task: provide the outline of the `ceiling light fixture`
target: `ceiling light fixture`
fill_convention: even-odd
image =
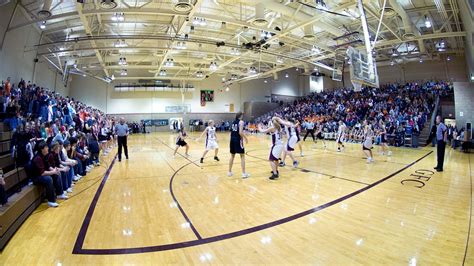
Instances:
[[[277,57],[276,60],[277,63],[282,64],[283,63],[283,59],[281,57]]]
[[[216,62],[211,62],[210,65],[210,67],[209,67],[211,71],[213,71],[217,70],[218,67]]]
[[[167,74],[166,70],[161,70],[159,73],[160,76],[166,76]]]
[[[311,51],[315,54],[319,54],[320,52],[320,50],[317,46],[313,45],[311,49]]]
[[[196,77],[199,78],[205,77],[204,76],[202,71],[197,71],[196,73]]]
[[[118,64],[123,66],[127,65],[127,61],[125,57],[120,57],[118,63]]]
[[[182,50],[186,49],[186,42],[177,42],[176,48],[180,50]]]
[[[425,27],[427,28],[431,28],[432,27],[432,23],[431,22],[428,18],[429,17],[425,16]]]
[[[264,79],[264,83],[268,83],[267,79]]]
[[[421,57],[419,60],[419,63],[423,63],[423,59]]]
[[[123,48],[128,46],[128,44],[124,41],[126,40],[121,39],[123,40],[116,40],[114,43],[114,47],[119,48]]]
[[[231,55],[237,55],[237,56],[241,54],[240,49],[236,48],[232,48],[230,52]]]
[[[447,58],[447,61],[451,61],[451,57],[449,55]]]
[[[46,21],[44,21],[40,24],[39,28],[40,26],[40,29],[45,29],[46,27]]]
[[[128,74],[127,70],[126,69],[122,69],[120,75],[123,76],[127,76]]]
[[[249,69],[249,73],[252,74],[256,74],[257,72],[257,71],[256,67],[251,66]]]
[[[124,13],[122,12],[118,13],[114,13],[111,18],[111,20],[117,22],[117,21],[119,22],[123,22],[125,18],[124,15]]]
[[[194,16],[192,24],[198,26],[206,26],[207,24],[207,22],[205,18],[201,18],[195,17]]]
[[[165,67],[173,67],[174,65],[174,60],[170,58],[168,58],[165,63]]]
[[[285,78],[289,78],[289,75],[287,71],[285,74]]]
[[[390,62],[391,67],[392,66],[396,63],[392,60]]]
[[[231,80],[235,80],[239,77],[235,74],[232,74],[231,76]]]

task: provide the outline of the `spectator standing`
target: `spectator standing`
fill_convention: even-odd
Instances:
[[[121,117],[118,124],[115,125],[115,135],[117,135],[118,145],[118,158],[120,163],[122,156],[122,147],[123,147],[126,159],[128,159],[127,137],[129,133],[129,129],[127,124],[125,122],[125,118]]]
[[[439,172],[442,172],[444,163],[445,148],[447,140],[447,128],[443,122],[442,121],[441,116],[438,115],[436,118],[437,130],[436,129],[437,150],[437,160],[438,164],[437,165],[434,169],[435,169]]]

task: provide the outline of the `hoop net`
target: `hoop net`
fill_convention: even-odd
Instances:
[[[361,91],[362,87],[363,84],[360,81],[356,80],[351,80],[352,86],[353,84],[354,91],[358,92]]]

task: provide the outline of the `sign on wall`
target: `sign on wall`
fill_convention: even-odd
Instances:
[[[165,112],[168,113],[187,113],[191,111],[191,106],[189,105],[181,105],[177,106],[165,106]]]
[[[146,126],[167,126],[169,123],[170,122],[166,119],[149,119],[145,120],[141,120],[145,123]]]
[[[201,90],[200,93],[201,102],[201,106],[205,106],[206,104],[206,102],[214,102],[214,91],[212,90]]]

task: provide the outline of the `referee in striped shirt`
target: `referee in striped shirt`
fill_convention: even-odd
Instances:
[[[116,124],[114,129],[115,133],[116,136],[117,134],[118,148],[118,158],[119,162],[121,161],[122,151],[122,147],[123,147],[126,159],[128,159],[127,137],[129,133],[129,129],[127,123],[126,125],[124,117],[120,117],[119,124]]]

